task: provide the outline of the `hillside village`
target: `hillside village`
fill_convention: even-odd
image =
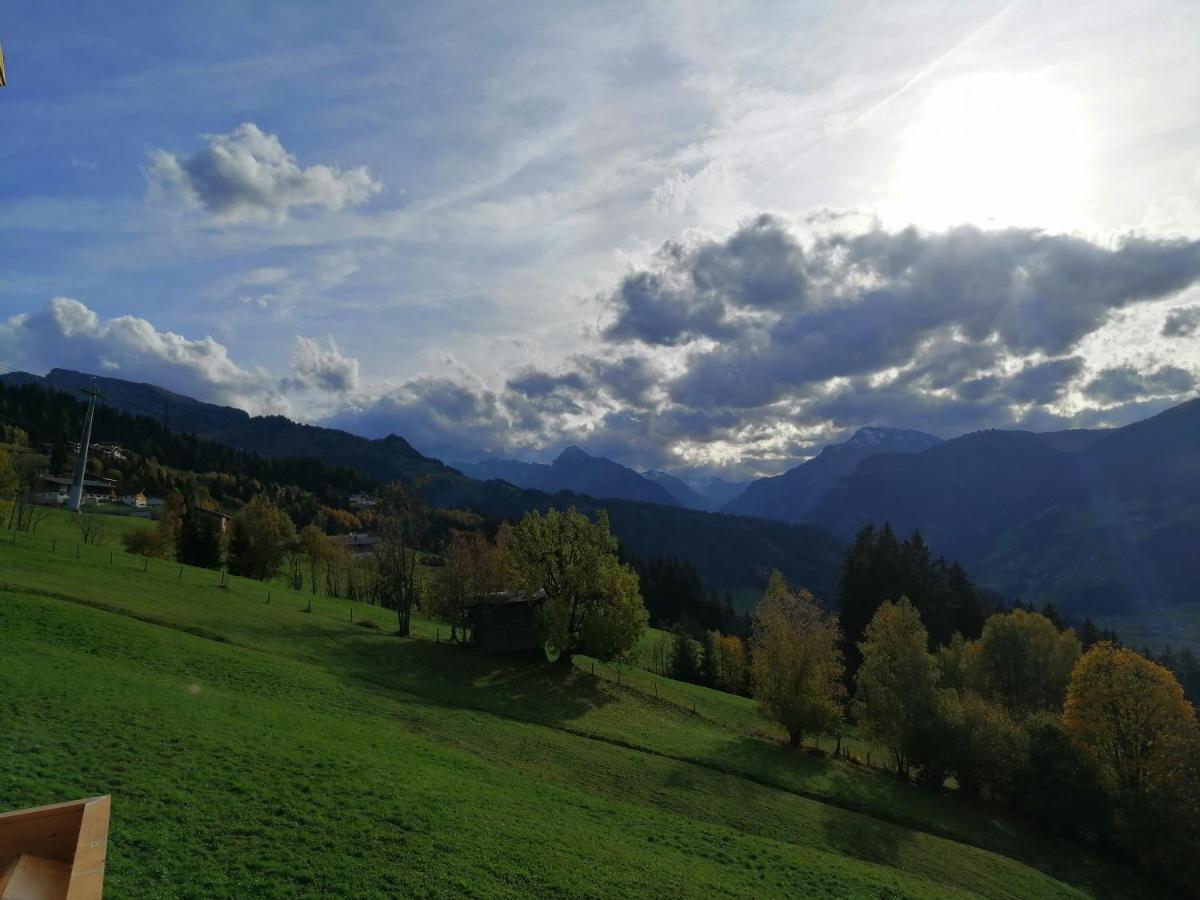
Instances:
[[[1025,830],[1051,829],[1085,853],[1113,849],[1132,866],[1144,866],[1189,838],[1187,813],[1173,800],[1154,814],[1173,820],[1173,835],[1146,844],[1133,828],[1158,789],[1186,790],[1186,769],[1160,777],[1192,753],[1200,669],[1192,649],[1125,650],[1119,635],[1088,620],[1066,618],[1050,603],[1037,607],[978,588],[959,564],[936,557],[919,532],[899,537],[888,526],[863,528],[845,551],[835,594],[820,599],[775,571],[748,610],[705,583],[686,560],[637,558],[620,546],[602,509],[594,517],[555,507],[492,523],[475,511],[430,506],[421,479],[351,492],[301,527],[270,496],[289,497],[285,485],[266,485],[247,500],[197,489],[204,484],[237,484],[237,471],[201,482],[185,468],[157,470],[166,498],[126,487],[149,464],[135,450],[109,440],[88,464],[80,513],[61,510],[71,478],[47,473],[74,469],[79,444],[45,442],[34,421],[11,417],[36,388],[22,386],[14,408],[2,386],[12,541],[8,561],[17,591],[58,580],[39,563],[24,576],[21,559],[56,558],[60,539],[70,566],[102,565],[144,575],[178,562],[176,580],[195,583],[194,571],[219,570],[218,588],[262,582],[268,606],[291,594],[304,614],[343,604],[348,628],[411,638],[433,629],[434,643],[473,649],[480,663],[490,657],[553,678],[611,678],[614,687],[652,692],[694,715],[702,696],[736,698],[764,749],[777,742],[813,765],[844,767],[923,786],[933,803],[976,803],[1018,818]],[[1101,755],[1089,762],[1086,730],[1098,726],[1086,712],[1085,662],[1101,673],[1123,666],[1177,718],[1146,721],[1163,731],[1154,751],[1128,777]],[[42,515],[18,514],[26,500],[50,508]],[[1045,766],[1071,760],[1071,775]]]

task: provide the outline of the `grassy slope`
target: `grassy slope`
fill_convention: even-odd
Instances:
[[[306,615],[302,597],[282,589],[236,580],[223,591],[214,574],[153,561],[143,573],[140,561],[93,547],[51,555],[42,541],[0,544],[0,624],[6,639],[0,677],[0,809],[111,790],[115,798],[109,885],[118,896],[453,894],[710,894],[1071,896],[1070,883],[1112,897],[1133,895],[1130,883],[1069,847],[1057,846],[962,804],[908,787],[876,772],[797,755],[761,738],[769,731],[744,700],[626,669],[620,686],[579,669],[570,675],[490,658],[429,640],[436,626],[421,622],[417,639],[405,641],[349,625],[349,604],[320,598]],[[64,518],[43,523],[44,536],[70,537]]]

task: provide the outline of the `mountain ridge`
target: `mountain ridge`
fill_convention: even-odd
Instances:
[[[800,522],[811,509],[818,504],[839,479],[851,473],[858,463],[871,456],[883,453],[910,453],[928,449],[941,442],[940,438],[914,430],[869,426],[858,429],[847,441],[826,446],[815,456],[777,476],[770,476],[752,481],[740,495],[722,507],[721,511],[733,514],[752,515],[789,522]]]

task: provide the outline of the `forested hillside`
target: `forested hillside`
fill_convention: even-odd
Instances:
[[[479,482],[421,455],[399,436],[373,441],[332,430],[297,424],[281,417],[246,418],[239,427],[263,452],[236,449],[213,439],[167,431],[159,420],[97,406],[94,440],[122,442],[141,457],[184,471],[226,473],[231,497],[244,503],[263,485],[293,485],[311,493],[321,503],[343,507],[350,492],[378,490],[385,479],[421,480],[426,497],[434,506],[473,509],[491,521],[515,520],[528,511],[573,505],[590,514],[607,509],[614,533],[630,553],[643,558],[668,557],[689,561],[709,588],[758,591],[773,568],[828,600],[835,589],[843,542],[818,527],[707,513],[654,503],[595,498],[567,492],[551,493],[521,489],[502,481]],[[0,380],[0,421],[26,430],[32,441],[52,443],[77,439],[86,404],[76,396],[8,377]],[[150,487],[152,482],[135,473],[130,488]],[[346,461],[347,465],[332,465],[330,458]],[[16,386],[3,387],[6,381],[19,381]]]
[[[1200,400],[1190,401],[1144,421],[1110,431],[1037,434],[1028,432],[986,431],[966,435],[917,454],[873,456],[862,461],[805,519],[848,539],[864,524],[888,522],[901,534],[919,528],[936,551],[961,561],[977,580],[999,591],[1079,612],[1132,609],[1195,601],[1199,595],[1191,571],[1200,525]]]

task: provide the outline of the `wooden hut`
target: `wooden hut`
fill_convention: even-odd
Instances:
[[[537,633],[534,608],[525,594],[519,591],[491,594],[470,609],[472,640],[484,652],[521,656],[537,656],[544,652]]]

